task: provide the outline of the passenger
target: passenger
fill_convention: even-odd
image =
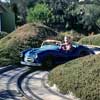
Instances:
[[[62,49],[67,51],[71,50],[72,46],[72,42],[71,37],[67,36],[65,36],[64,39],[64,44],[62,45]]]

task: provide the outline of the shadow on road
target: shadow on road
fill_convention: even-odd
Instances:
[[[15,94],[17,94],[15,90],[4,90],[0,91],[0,100],[5,100],[9,99],[9,100],[13,98],[9,95],[9,92],[11,92]]]
[[[10,89],[10,85],[12,82],[16,82],[16,79],[19,74],[19,73],[23,72],[23,70],[20,69],[21,68],[15,67],[15,66],[9,66],[9,67],[4,68],[0,70],[0,74],[1,74],[0,79],[5,78],[5,77],[9,79],[5,80],[4,84],[5,84],[6,88],[5,90],[0,90],[0,100],[19,100],[15,98],[18,95],[18,91],[14,90],[14,87],[12,87],[12,89]],[[18,73],[14,74],[15,75],[11,74],[11,72],[9,71],[13,70],[16,71]],[[6,74],[5,72],[7,72]],[[13,75],[13,76],[12,75]]]
[[[30,70],[34,72],[34,71],[51,71],[53,68],[47,68],[47,67],[41,66],[41,67],[34,66],[34,67],[29,67]],[[54,68],[56,68],[54,67]]]

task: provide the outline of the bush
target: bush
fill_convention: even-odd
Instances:
[[[79,58],[75,60],[73,60],[57,67],[51,71],[48,78],[49,78],[49,84],[51,85],[56,84],[57,86],[60,90],[60,92],[65,94],[71,92],[75,94],[76,96],[77,97],[81,99],[82,100],[100,100],[100,63],[99,58],[100,60],[100,55],[97,55],[93,56],[87,56],[83,58]]]
[[[9,33],[6,32],[0,32],[0,39],[4,37]]]
[[[62,32],[55,37],[54,39],[58,40],[63,41],[65,36],[70,36],[72,39],[72,41],[77,42],[82,38],[85,37],[87,37],[82,34],[78,33],[74,31],[65,31],[67,32]]]
[[[49,18],[52,14],[50,10],[46,4],[37,4],[37,6],[36,4],[34,8],[30,8],[28,12],[27,21],[30,22],[38,22],[45,23],[46,24],[49,20]]]
[[[0,58],[0,62],[3,62],[1,63],[0,64],[0,66],[4,66],[9,65],[11,64],[11,60],[6,58],[2,58],[4,57]],[[12,62],[12,64],[13,64],[13,63]]]
[[[100,46],[100,34],[96,35],[94,35],[83,38],[79,41],[79,43],[91,45],[96,45]]]

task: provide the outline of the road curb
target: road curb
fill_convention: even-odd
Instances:
[[[78,100],[76,99],[77,98],[73,99],[69,97],[67,96],[69,95],[64,95],[59,92],[59,89],[55,90],[57,89],[53,90],[55,89],[51,89],[53,88],[49,86],[48,81],[48,74],[50,73],[48,73],[44,75],[43,85],[47,90],[51,92],[55,95],[62,98],[64,100]]]

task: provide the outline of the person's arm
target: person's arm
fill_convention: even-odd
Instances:
[[[62,44],[61,47],[62,50],[66,50],[66,48],[65,44]]]

